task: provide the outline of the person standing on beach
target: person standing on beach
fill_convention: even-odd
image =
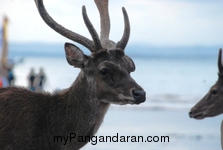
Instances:
[[[11,68],[6,69],[8,70],[8,74],[7,78],[8,80],[9,86],[14,86],[15,77],[14,76],[13,69]]]
[[[43,90],[44,84],[46,80],[46,76],[43,70],[43,68],[40,68],[39,74],[36,76],[36,82],[35,80],[37,87],[36,85],[36,90],[41,91]]]
[[[40,68],[40,70],[38,74],[35,73],[33,68],[32,68],[28,76],[29,88],[31,91],[40,92],[43,90],[46,79],[46,76],[43,70],[43,68]]]
[[[36,77],[36,75],[33,68],[32,67],[28,76],[28,87],[31,91],[35,91],[36,88],[34,84],[34,81]]]

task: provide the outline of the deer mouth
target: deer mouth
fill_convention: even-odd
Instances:
[[[203,112],[193,113],[192,110],[189,114],[190,118],[201,119],[205,118],[204,117]]]
[[[134,97],[130,96],[126,96],[122,94],[119,94],[119,99],[120,99],[126,104],[139,104],[145,101],[145,100],[140,101],[135,99]]]
[[[141,103],[145,102],[145,98],[136,99],[132,96],[126,96],[122,94],[118,94],[117,100],[116,98],[115,101],[113,99],[112,101],[108,99],[100,99],[101,102],[106,103],[114,104],[119,105],[124,105],[128,104],[135,105],[133,104],[137,105]]]
[[[189,113],[190,118],[198,119],[202,119],[206,117],[206,115],[205,115],[207,112],[207,107],[204,107],[198,111],[194,108],[193,107]]]

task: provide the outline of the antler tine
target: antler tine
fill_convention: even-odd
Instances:
[[[59,24],[55,21],[53,19],[48,13],[45,8],[43,2],[43,0],[34,0],[35,2],[40,15],[47,25],[51,27],[54,30],[65,37],[73,41],[83,45],[84,46],[89,49],[89,50],[93,52],[92,50],[95,49],[93,41],[92,41],[85,37],[69,30],[65,28]]]
[[[110,21],[108,9],[108,0],[94,0],[97,7],[99,11],[101,20],[101,32],[100,39],[102,40],[106,39],[107,40],[109,39],[110,25]]]
[[[114,42],[110,40],[109,41],[110,25],[110,19],[108,9],[108,0],[94,0],[97,7],[99,11],[101,24],[101,30],[100,37],[101,43],[104,48],[110,49],[115,48],[115,42]]]
[[[222,49],[220,49],[219,52],[218,59],[218,63],[219,75],[221,75],[222,77],[223,72],[222,59]]]
[[[122,8],[124,19],[125,27],[123,35],[121,40],[117,43],[116,47],[119,48],[123,49],[124,50],[128,42],[130,34],[130,24],[129,20],[128,15],[124,7]]]
[[[92,51],[96,51],[101,50],[103,49],[101,44],[101,40],[100,42],[99,37],[95,29],[89,19],[87,15],[85,6],[83,6],[82,9],[83,16],[85,23],[85,24],[87,27],[91,35],[95,45],[95,49]]]

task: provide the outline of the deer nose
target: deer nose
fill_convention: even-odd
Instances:
[[[146,93],[146,92],[142,90],[132,90],[133,97],[134,97],[137,102],[141,103],[145,101],[146,99],[146,95],[145,97]]]
[[[189,115],[190,118],[192,118],[193,112],[193,110],[190,110]]]

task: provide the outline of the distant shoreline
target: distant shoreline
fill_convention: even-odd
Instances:
[[[126,48],[126,54],[130,56],[130,57],[155,58],[172,58],[181,57],[179,58],[188,57],[216,57],[218,51],[221,47],[220,45],[206,46],[201,46],[203,45],[197,46],[198,45],[192,46],[158,46],[160,45],[155,46],[135,44],[129,44]],[[17,43],[13,42],[9,43],[9,56],[11,57],[22,56],[31,57],[35,56],[48,57],[57,57],[64,56],[64,43],[45,43],[37,42]],[[77,44],[77,46],[81,48],[84,52],[84,53],[89,55],[91,53],[85,48]]]

